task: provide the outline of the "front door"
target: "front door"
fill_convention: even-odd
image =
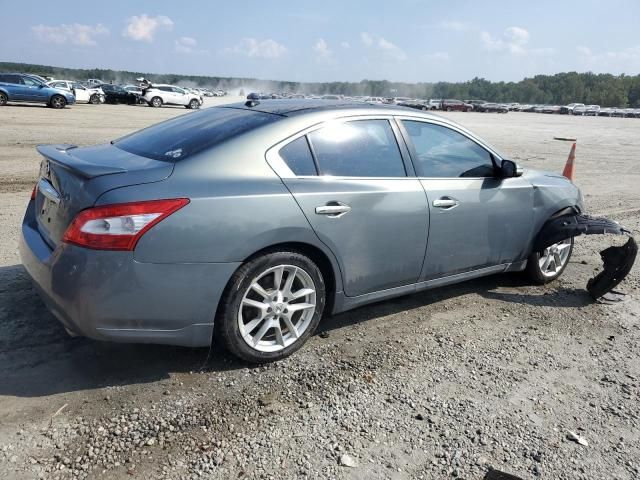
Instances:
[[[406,133],[417,173],[427,194],[430,213],[429,241],[421,279],[427,280],[508,263],[521,259],[531,234],[533,211],[533,188],[523,177],[501,179],[495,175],[496,169],[491,152],[463,133],[447,126],[421,121],[403,120],[402,124]]]
[[[346,296],[354,296],[414,283],[419,277],[424,259],[428,230],[428,211],[425,192],[417,178],[407,176],[405,165],[390,120],[377,118],[330,123],[296,139],[279,150],[279,155],[293,172],[284,180],[319,238],[334,253],[340,266]]]

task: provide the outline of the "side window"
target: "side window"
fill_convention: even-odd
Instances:
[[[28,86],[39,86],[41,83],[29,77],[22,77],[23,83]]]
[[[180,94],[185,94],[185,91],[180,88],[176,87],[172,87],[173,92]]]
[[[280,156],[295,175],[300,176],[313,176],[317,175],[315,164],[305,135],[285,145],[279,151]]]
[[[406,173],[398,145],[392,129],[387,120],[356,120],[347,122],[334,122],[309,134],[309,139],[314,151],[321,175],[366,177],[405,177]]]
[[[18,75],[8,75],[7,78],[8,76],[7,82],[10,83],[20,85],[24,84],[22,80],[22,77]]]
[[[413,144],[417,158],[415,158],[415,167],[418,175],[422,177],[490,177],[494,175],[494,168],[490,153],[482,147],[462,134],[443,126],[422,122],[402,120],[402,122]]]

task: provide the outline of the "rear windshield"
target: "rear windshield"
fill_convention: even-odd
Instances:
[[[217,107],[186,114],[149,127],[112,142],[117,147],[130,153],[154,159],[176,162],[253,129],[280,119],[278,115],[240,109]]]

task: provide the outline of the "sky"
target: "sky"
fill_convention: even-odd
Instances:
[[[640,0],[473,1],[469,0],[382,0],[263,1],[237,0],[229,2],[205,1],[67,1],[55,2],[34,0],[3,10],[0,60],[79,68],[105,68],[156,73],[172,73],[299,81],[359,81],[364,79],[412,82],[465,81],[479,76],[494,81],[515,81],[535,75],[572,71],[638,75],[640,71]]]

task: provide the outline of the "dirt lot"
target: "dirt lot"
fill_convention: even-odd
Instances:
[[[571,263],[561,279],[548,287],[528,287],[518,275],[496,276],[361,308],[323,321],[319,332],[297,355],[276,364],[256,368],[238,362],[222,352],[155,346],[106,344],[68,336],[35,294],[16,254],[21,216],[36,177],[39,158],[33,146],[40,143],[71,143],[82,145],[103,142],[171,116],[188,113],[183,108],[78,105],[60,112],[32,105],[0,108],[0,454],[0,478],[268,478],[439,479],[449,477],[479,479],[492,467],[526,478],[573,479],[632,479],[640,477],[640,277],[637,265],[621,288],[629,294],[627,302],[613,306],[594,304],[583,289],[587,280],[600,265],[598,251],[619,239],[603,237],[578,238]],[[640,228],[640,120],[512,113],[506,115],[451,113],[453,117],[525,166],[561,171],[570,146],[552,137],[578,137],[577,178],[590,212],[613,217],[637,232]],[[566,438],[573,431],[582,443]]]

